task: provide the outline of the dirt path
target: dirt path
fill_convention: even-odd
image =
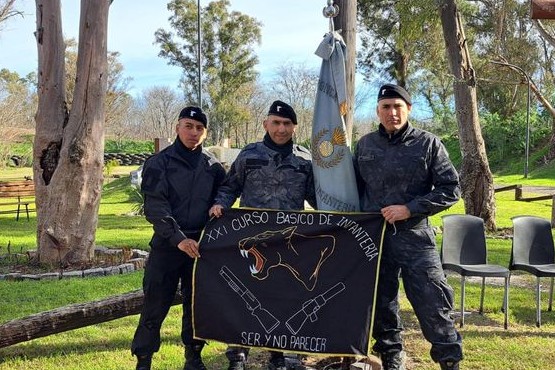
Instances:
[[[555,187],[545,186],[523,186],[522,188],[524,194],[529,193],[539,194],[544,195],[555,195]]]

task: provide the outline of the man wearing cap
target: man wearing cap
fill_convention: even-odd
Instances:
[[[206,370],[200,355],[205,342],[193,339],[191,306],[192,284],[192,271],[194,259],[200,257],[198,250],[198,241],[202,230],[208,219],[208,209],[212,204],[218,187],[225,177],[225,170],[213,155],[203,149],[202,144],[207,134],[207,118],[201,108],[189,106],[180,112],[176,129],[177,137],[173,144],[148,159],[143,166],[143,176],[141,188],[144,198],[144,211],[146,218],[153,226],[154,234],[150,242],[151,251],[147,263],[143,280],[144,302],[138,326],[134,336],[131,348],[132,354],[137,356],[137,370],[150,370],[153,353],[158,351],[160,346],[160,328],[172,304],[179,282],[183,299],[183,312],[181,338],[185,346],[185,363],[184,370]]]
[[[218,191],[214,205],[210,210],[210,215],[220,217],[226,208],[230,208],[240,196],[240,207],[288,210],[303,210],[305,199],[312,207],[316,207],[316,201],[312,168],[309,151],[301,146],[293,144],[292,138],[296,128],[297,120],[296,114],[291,106],[278,100],[272,103],[267,116],[263,123],[266,133],[262,141],[250,144],[243,148],[229,170],[224,182]],[[230,346],[226,352],[229,362],[228,370],[245,370],[249,348]],[[282,352],[270,351],[269,370],[286,370],[285,358]]]
[[[373,335],[375,342],[373,350],[379,353],[385,370],[405,369],[398,301],[399,275],[403,280],[404,289],[418,319],[424,336],[432,345],[430,354],[433,360],[439,363],[442,370],[458,370],[462,354],[462,340],[449,313],[453,308],[453,291],[446,280],[435,244],[435,235],[427,217],[449,208],[461,198],[458,175],[449,158],[445,148],[438,138],[430,133],[412,126],[407,120],[412,107],[410,94],[402,87],[386,83],[378,92],[377,116],[380,122],[379,129],[362,137],[358,143],[353,158],[362,211],[371,212],[381,212],[388,224],[384,237],[379,276]]]

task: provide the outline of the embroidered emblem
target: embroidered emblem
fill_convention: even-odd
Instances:
[[[312,153],[313,161],[319,166],[325,168],[330,168],[336,166],[342,160],[345,155],[346,145],[346,138],[344,132],[340,127],[336,127],[332,132],[328,129],[322,129],[313,137]]]

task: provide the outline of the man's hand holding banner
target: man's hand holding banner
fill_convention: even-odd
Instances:
[[[367,354],[371,330],[384,221],[380,214],[376,214],[227,209],[221,218],[214,218],[206,226],[200,245],[201,258],[195,264],[193,291],[193,317],[195,337],[208,340],[215,340],[235,345],[282,350],[288,352],[342,355]]]

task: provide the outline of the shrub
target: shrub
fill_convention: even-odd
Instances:
[[[111,160],[106,161],[104,165],[104,172],[106,177],[110,177],[112,175],[114,168],[120,165],[119,161],[115,159],[111,159]]]
[[[121,140],[107,140],[106,139],[104,153],[125,153],[129,154],[150,153],[154,152],[154,141],[143,141]]]

